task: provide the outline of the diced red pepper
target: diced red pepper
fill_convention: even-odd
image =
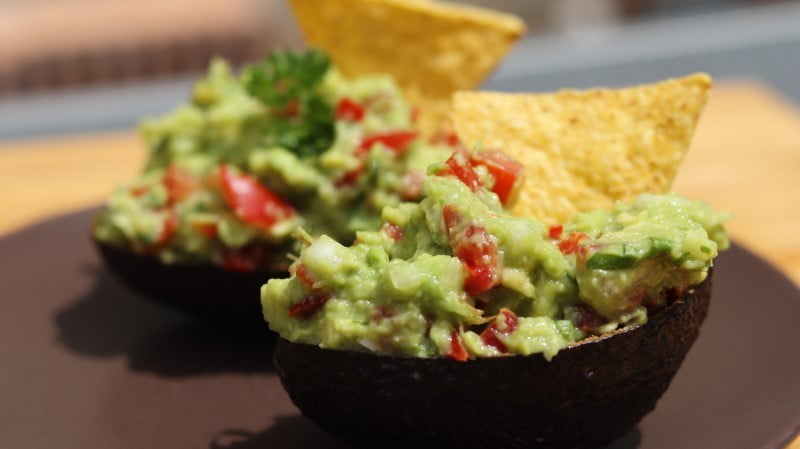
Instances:
[[[271,251],[260,245],[251,245],[240,248],[224,248],[222,254],[222,264],[224,268],[230,271],[245,272],[252,272],[261,269],[272,256]]]
[[[166,216],[159,232],[155,240],[145,251],[149,253],[154,253],[167,246],[171,238],[177,229],[179,224],[176,213],[171,209],[166,210]]]
[[[459,151],[452,154],[450,158],[445,163],[445,167],[438,172],[437,175],[442,176],[451,175],[456,177],[473,191],[475,191],[482,185],[477,174],[469,163],[464,153]]]
[[[431,138],[430,142],[433,144],[441,144],[451,146],[456,148],[460,148],[461,146],[460,140],[457,135],[453,132],[443,132]]]
[[[580,330],[586,331],[605,324],[606,320],[601,316],[590,306],[584,303],[579,303],[572,306],[576,312],[575,324]]]
[[[554,239],[555,240],[560,239],[563,233],[563,225],[559,224],[560,225],[554,225],[549,227],[548,232],[550,239]]]
[[[294,209],[286,202],[263,186],[254,178],[248,175],[234,173],[224,164],[220,169],[223,196],[226,203],[240,219],[248,223],[269,228],[280,221],[290,218],[295,215]]]
[[[498,315],[503,318],[504,328],[500,329],[497,324],[497,320],[493,321],[481,334],[480,336],[484,343],[497,349],[499,352],[504,353],[508,352],[507,348],[500,338],[500,335],[507,335],[512,333],[518,328],[518,317],[510,310],[504,308],[500,310]]]
[[[500,283],[500,278],[498,256],[498,249],[496,243],[490,238],[490,234],[481,226],[469,224],[463,230],[458,228],[461,222],[461,216],[452,204],[446,204],[443,208],[443,219],[447,236],[454,254],[462,263],[468,274],[464,282],[464,290],[470,295],[475,296],[488,290]]]
[[[330,298],[330,296],[326,294],[312,294],[300,302],[293,305],[288,309],[288,315],[291,317],[305,319],[309,317],[321,309]]]
[[[401,240],[403,236],[403,229],[399,226],[395,224],[387,223],[382,224],[381,231],[385,233],[394,240],[397,241]]]
[[[495,180],[492,191],[497,194],[502,204],[507,204],[514,196],[515,191],[519,188],[524,170],[524,166],[504,153],[499,151],[486,151],[475,154],[471,157],[471,161],[472,165],[484,165]]]
[[[463,344],[460,334],[457,330],[452,330],[450,338],[450,352],[446,355],[451,359],[463,362],[468,360],[469,356],[467,351]]]
[[[402,179],[402,190],[398,193],[403,201],[410,201],[417,200],[420,198],[424,181],[424,175],[417,171],[410,171],[404,175]]]
[[[295,268],[295,275],[304,285],[310,289],[315,289],[317,281],[316,277],[312,274],[304,264],[300,263]]]
[[[197,222],[192,224],[192,228],[200,234],[209,239],[213,239],[217,237],[218,231],[217,224],[213,222]]]
[[[148,192],[149,188],[150,187],[144,186],[138,186],[140,187],[136,187],[132,188],[130,192],[132,196],[137,197],[139,197],[143,195]]]
[[[356,151],[356,155],[363,155],[369,152],[373,145],[377,143],[381,143],[398,155],[402,155],[413,141],[417,139],[418,135],[417,131],[394,131],[386,133],[376,134],[364,137]]]
[[[560,241],[558,245],[559,249],[563,254],[567,255],[575,253],[585,253],[585,248],[581,247],[580,244],[583,240],[588,238],[587,234],[580,232],[573,232],[568,234]]]
[[[365,109],[358,103],[346,97],[344,97],[338,102],[335,113],[335,118],[338,120],[343,120],[357,122],[363,120],[365,113]]]
[[[336,187],[345,187],[355,185],[356,183],[363,173],[365,171],[366,165],[364,161],[360,161],[358,166],[344,174],[340,179],[335,182]]]
[[[174,204],[183,200],[190,195],[202,188],[202,183],[195,175],[175,164],[171,164],[166,171],[163,181],[168,193],[168,204]]]

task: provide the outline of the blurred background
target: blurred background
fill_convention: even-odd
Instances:
[[[165,112],[186,97],[192,80],[203,70],[211,56],[222,55],[238,64],[258,58],[271,48],[303,46],[284,0],[139,0],[131,2],[97,0],[0,0],[0,139],[4,139],[133,127],[142,116]],[[763,80],[795,100],[800,100],[800,83],[795,82],[800,64],[800,5],[797,1],[719,0],[463,0],[470,3],[516,13],[528,22],[529,33],[486,86],[502,90],[547,90],[562,87],[614,86],[642,82],[702,70],[722,78],[743,77]]]

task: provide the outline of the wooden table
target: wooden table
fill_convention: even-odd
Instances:
[[[692,146],[674,186],[675,190],[690,197],[709,200],[716,209],[732,211],[735,218],[727,225],[733,238],[770,261],[800,285],[800,234],[794,230],[800,222],[800,111],[766,86],[750,81],[722,83],[716,87],[702,119]],[[53,215],[100,203],[119,182],[132,178],[142,165],[145,155],[144,148],[133,132],[118,132],[0,143],[0,236]],[[790,449],[800,449],[800,438],[789,445]]]

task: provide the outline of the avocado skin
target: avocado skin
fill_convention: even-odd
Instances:
[[[706,280],[650,319],[645,325],[587,341],[560,351],[549,363],[540,355],[487,358],[458,362],[443,358],[396,357],[355,352],[330,350],[280,339],[274,356],[276,369],[291,399],[304,415],[332,433],[366,447],[548,448],[600,448],[623,436],[654,408],[658,399],[666,390],[692,344],[707,313],[711,290],[711,274]]]
[[[260,302],[260,287],[271,278],[280,278],[289,276],[287,271],[237,272],[226,270],[219,266],[208,263],[200,264],[164,264],[155,257],[138,253],[93,239],[94,243],[107,266],[131,288],[151,300],[186,311],[207,320],[245,326],[249,328],[261,330],[266,328]]]

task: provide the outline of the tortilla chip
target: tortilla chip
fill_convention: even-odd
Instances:
[[[353,76],[386,73],[392,75],[402,88],[409,102],[420,110],[419,126],[430,134],[447,120],[450,110],[450,100],[454,91],[476,88],[490,73],[524,31],[524,23],[515,16],[467,6],[436,2],[427,0],[290,0],[294,13],[309,44],[325,51],[345,76]]]
[[[534,216],[547,222],[559,223],[569,219],[575,212],[595,208],[610,209],[617,200],[631,200],[642,192],[661,193],[667,192],[688,147],[697,121],[706,101],[711,85],[711,78],[705,74],[695,74],[686,77],[618,90],[596,89],[583,91],[565,90],[550,94],[513,94],[470,92],[456,92],[453,102],[453,122],[456,133],[468,149],[480,144],[485,148],[502,150],[524,164],[526,180],[513,211],[517,215]]]

